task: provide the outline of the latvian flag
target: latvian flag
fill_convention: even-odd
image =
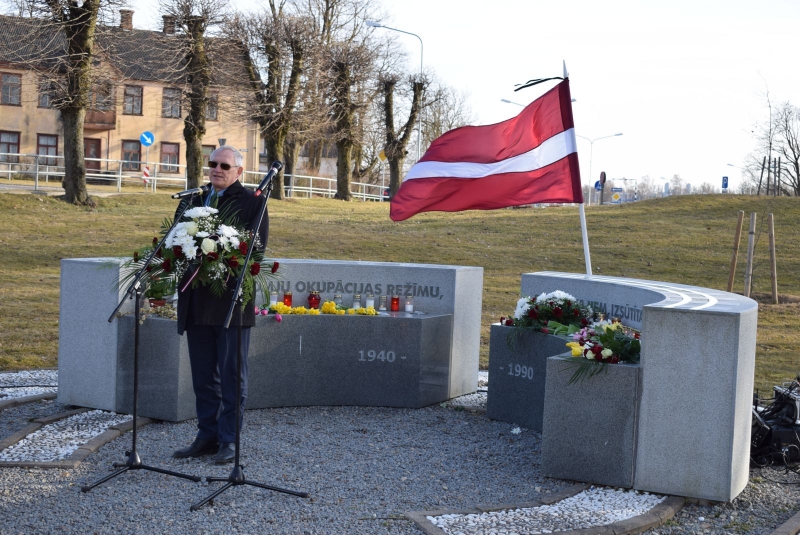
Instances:
[[[497,124],[484,126],[468,126],[449,131],[434,141],[419,162],[411,168],[391,202],[390,218],[395,221],[402,221],[420,212],[433,211],[460,211],[472,209],[486,210],[535,203],[583,203],[568,79],[564,81],[529,105],[516,117]]]

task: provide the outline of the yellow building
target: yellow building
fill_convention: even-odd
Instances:
[[[188,88],[181,34],[176,34],[174,20],[164,16],[164,28],[161,32],[133,29],[131,10],[121,10],[121,25],[99,31],[93,66],[93,89],[86,115],[84,137],[87,171],[116,171],[121,164],[126,175],[142,171],[141,162],[149,162],[150,175],[184,177],[185,147],[183,132],[186,107],[185,92]],[[21,162],[25,155],[40,155],[39,165],[64,165],[61,158],[43,158],[63,155],[63,129],[56,101],[61,97],[55,58],[64,50],[63,36],[52,26],[48,35],[35,20],[0,15],[0,162]],[[248,95],[240,89],[249,87],[244,65],[229,51],[233,49],[220,39],[209,39],[207,44],[212,66],[212,81],[203,150],[208,155],[224,138],[227,144],[244,150],[246,170],[258,170],[257,125],[246,117]],[[155,139],[150,147],[144,147],[139,138],[145,132],[151,132]]]

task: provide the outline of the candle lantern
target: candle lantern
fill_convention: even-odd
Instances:
[[[355,311],[361,308],[361,294],[354,294],[352,307]]]
[[[405,312],[409,313],[413,313],[414,309],[413,298],[413,296],[406,296],[405,299],[405,303],[404,308]]]
[[[318,309],[320,304],[321,299],[319,291],[313,291],[309,293],[308,299],[309,307],[313,309]]]
[[[292,305],[292,292],[288,291],[284,292],[283,301],[284,305],[287,306],[291,307]]]
[[[391,311],[395,312],[400,310],[400,300],[399,296],[395,295],[394,294],[391,298],[391,302],[390,309]]]
[[[379,298],[379,311],[386,311],[387,309],[387,296],[383,295],[382,294]]]
[[[366,308],[370,308],[370,307],[374,308],[375,304],[374,295],[372,294],[367,294],[366,297],[365,306]]]

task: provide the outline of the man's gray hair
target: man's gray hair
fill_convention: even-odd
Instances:
[[[223,151],[228,151],[232,153],[234,157],[234,165],[237,167],[243,167],[243,156],[239,150],[232,146],[228,145],[223,145],[212,151],[210,159],[213,159],[213,155],[218,152]]]

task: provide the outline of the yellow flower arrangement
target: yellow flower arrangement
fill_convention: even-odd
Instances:
[[[292,308],[280,302],[274,304],[270,305],[269,310],[281,314],[292,314]]]
[[[375,309],[374,307],[362,307],[356,311],[357,314],[362,315],[378,315],[378,313]]]
[[[334,301],[327,301],[322,304],[320,311],[324,314],[338,314],[338,310],[336,305]]]

